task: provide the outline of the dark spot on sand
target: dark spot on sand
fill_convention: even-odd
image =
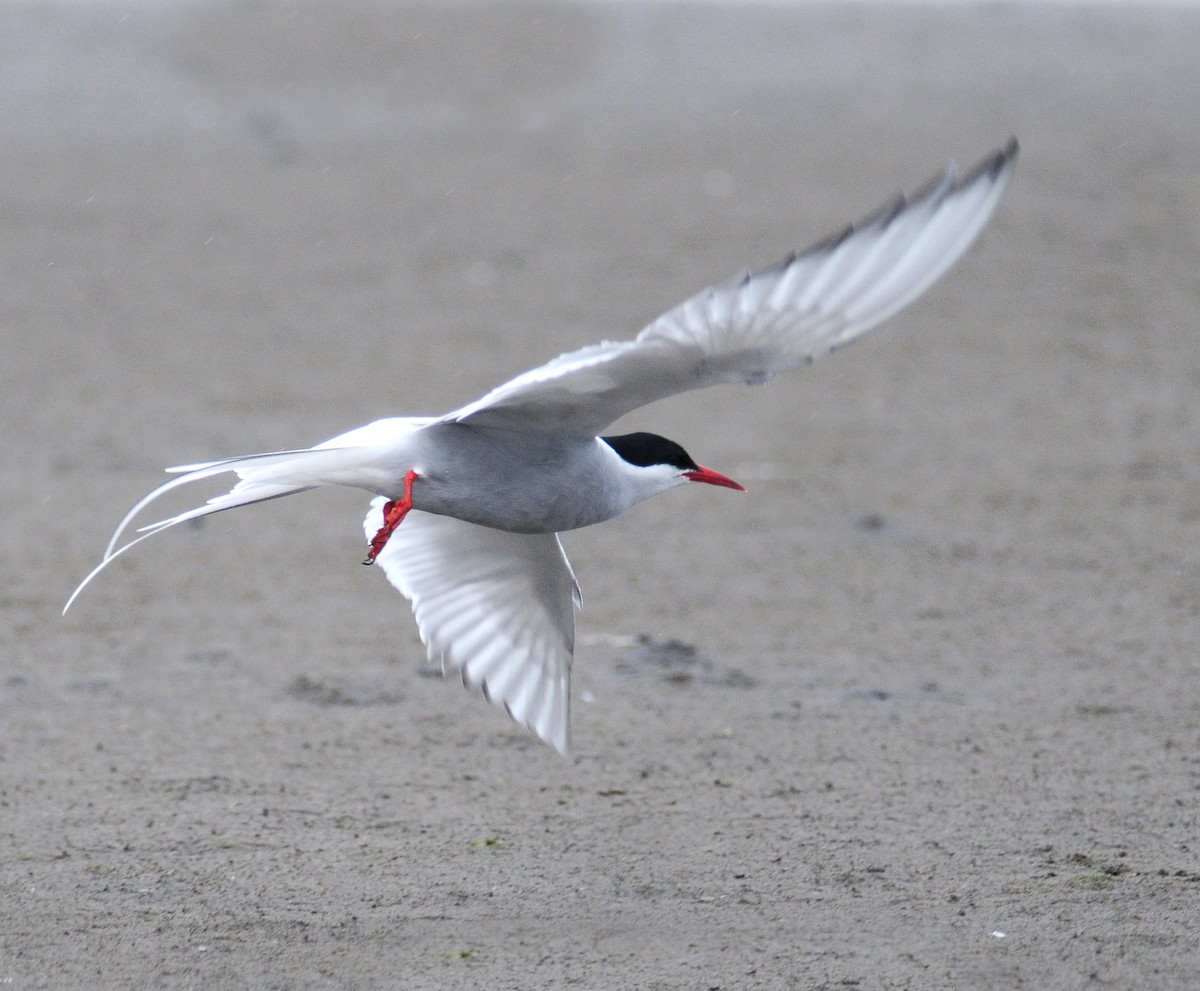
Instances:
[[[660,640],[641,633],[636,643],[616,665],[616,671],[622,675],[637,676],[648,673],[656,675],[664,682],[679,685],[686,685],[693,682],[724,687],[749,688],[757,685],[757,680],[740,669],[729,667],[718,667],[695,646],[675,638]]]
[[[316,679],[300,674],[287,688],[287,694],[293,698],[319,706],[361,706],[398,704],[404,701],[404,695],[397,690],[367,681],[359,682],[350,679],[333,677]]]

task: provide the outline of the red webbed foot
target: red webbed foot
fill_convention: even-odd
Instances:
[[[404,479],[404,494],[401,499],[389,501],[383,506],[384,524],[370,542],[368,553],[362,564],[372,565],[396,529],[403,521],[412,507],[412,485],[420,475],[414,470],[409,470]]]

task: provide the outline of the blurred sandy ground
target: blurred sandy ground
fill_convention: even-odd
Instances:
[[[0,264],[3,670],[0,674],[1,981],[16,988],[1188,988],[1197,971],[1198,557],[1200,19],[1176,7],[275,3],[0,6]],[[625,336],[696,288],[777,258],[924,180],[949,157],[971,162],[1015,133],[1024,153],[1009,195],[976,252],[883,334],[771,388],[693,395],[631,417],[751,485],[751,493],[679,492],[567,542],[584,588],[572,762],[532,743],[491,708],[417,672],[421,653],[407,607],[361,559],[361,496],[327,492],[223,517],[148,544],[107,573],[64,621],[57,613],[125,510],[171,463],[309,444],[381,414],[442,412],[555,353],[607,336]]]

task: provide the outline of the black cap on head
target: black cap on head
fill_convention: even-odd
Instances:
[[[638,432],[617,436],[605,436],[601,438],[624,460],[630,464],[641,467],[647,467],[655,465],[666,465],[682,470],[694,470],[699,467],[682,446],[662,436],[645,432]]]

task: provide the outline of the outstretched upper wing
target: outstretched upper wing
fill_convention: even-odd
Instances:
[[[448,517],[411,511],[376,558],[391,583],[409,600],[431,659],[458,673],[467,688],[479,688],[488,700],[505,708],[510,716],[565,755],[569,738],[569,678],[574,646],[574,608],[581,601],[574,574],[555,534],[516,534],[487,528]],[[374,499],[363,527],[369,540],[381,527],[384,497]]]
[[[1002,194],[1018,155],[1015,139],[959,179],[953,166],[911,199],[901,197],[855,225],[774,266],[719,287],[707,289],[655,320],[632,341],[603,343],[563,355],[496,388],[482,398],[450,414],[444,419],[521,430],[549,429],[581,436],[593,436],[630,410],[677,393],[725,382],[765,383],[782,370],[805,364],[866,333],[913,301],[962,256],[986,224]]]

